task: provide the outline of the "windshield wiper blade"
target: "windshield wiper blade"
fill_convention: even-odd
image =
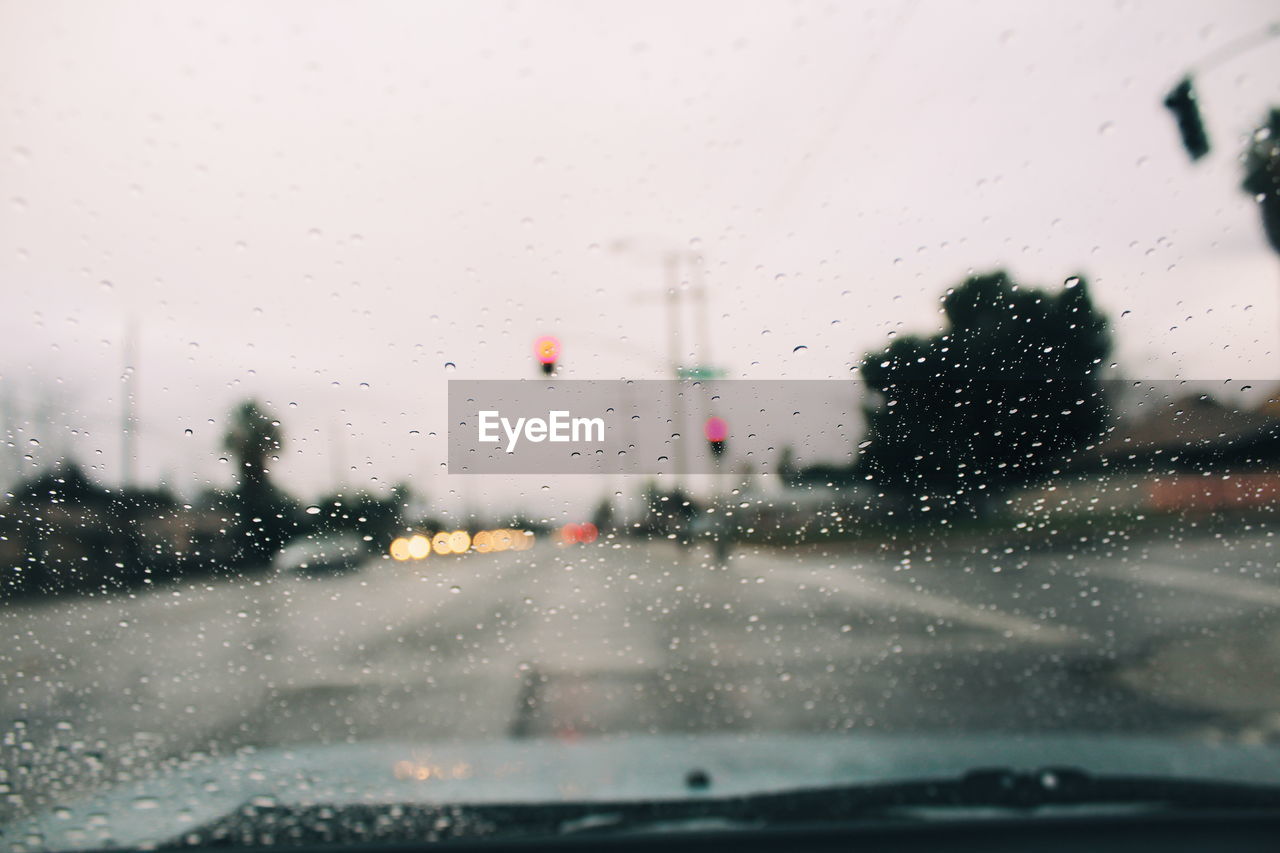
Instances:
[[[1179,809],[1280,809],[1280,786],[1189,778],[1109,775],[1094,775],[1078,768],[1048,767],[1029,772],[1000,768],[974,769],[957,778],[921,780],[764,794],[745,798],[752,809],[776,819],[803,818],[822,813],[859,815],[886,809],[930,807],[1033,809],[1057,806],[1124,804],[1175,807]]]
[[[718,826],[762,826],[899,817],[914,810],[984,808],[1030,812],[1059,806],[1118,805],[1161,811],[1280,811],[1280,785],[1163,777],[1094,775],[1080,769],[1050,767],[1030,772],[996,768],[974,770],[957,777],[804,789],[727,797],[704,796],[675,800],[452,804],[246,805],[214,822],[183,834],[183,840],[165,847],[259,843],[268,836],[275,845],[345,841],[413,841],[506,836],[552,836],[583,832],[617,833],[663,827]]]

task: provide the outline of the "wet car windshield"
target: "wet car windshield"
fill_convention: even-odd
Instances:
[[[1280,785],[1280,277],[1280,20],[1269,3],[808,2],[751,3],[5,4],[0,7],[0,738],[0,842],[19,852],[116,845],[329,839],[346,808],[378,808],[369,825],[421,839],[461,833],[439,805],[681,802],[812,788],[965,778],[975,767]],[[475,817],[473,834],[573,827],[592,813],[553,811]]]

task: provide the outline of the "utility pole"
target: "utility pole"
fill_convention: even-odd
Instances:
[[[698,355],[702,366],[710,368],[714,365],[711,347],[711,331],[708,301],[708,289],[706,281],[702,255],[691,254],[689,258],[693,271],[692,277],[695,282],[691,289],[691,293],[695,298],[698,311]]]
[[[131,318],[126,326],[123,350],[123,369],[121,381],[122,399],[122,440],[121,451],[122,459],[121,476],[123,489],[131,488],[135,485],[137,380],[138,369],[137,360],[137,342],[136,321]]]
[[[674,379],[680,379],[681,340],[681,297],[678,272],[679,256],[673,252],[667,254],[664,260],[668,329],[668,348],[670,367]],[[686,472],[684,446],[684,408],[681,404],[681,390],[678,385],[672,387],[672,430],[679,438],[673,439],[672,453],[676,490],[682,491]]]
[[[664,278],[661,296],[665,304],[667,331],[667,365],[673,379],[671,410],[672,432],[681,437],[672,441],[672,466],[676,489],[683,491],[688,470],[688,432],[685,428],[691,401],[681,399],[686,390],[680,383],[684,380],[702,380],[718,378],[720,372],[711,365],[711,339],[708,292],[701,253],[684,249],[668,249],[664,251],[638,250],[631,241],[623,239],[614,243],[612,251],[638,255],[649,260],[660,259],[663,267]],[[681,361],[688,354],[683,346],[684,296],[693,299],[696,313],[691,325],[697,337],[695,349],[700,364],[685,366]],[[682,288],[681,272],[684,265],[691,267],[690,284]]]
[[[345,485],[345,464],[341,431],[336,421],[330,418],[329,427],[331,472],[335,492],[341,493]]]

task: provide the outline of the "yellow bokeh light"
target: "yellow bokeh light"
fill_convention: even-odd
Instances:
[[[423,559],[429,555],[431,548],[431,543],[424,535],[414,535],[408,541],[408,551],[410,556],[414,559]]]
[[[450,534],[446,532],[442,531],[435,534],[432,540],[432,548],[437,554],[444,555],[451,553]]]
[[[491,539],[492,550],[497,551],[505,551],[513,548],[513,537],[511,531],[506,529],[500,529],[493,531]]]
[[[471,536],[464,530],[454,530],[449,536],[448,541],[451,551],[456,554],[463,554],[468,550],[471,544]]]
[[[395,539],[391,544],[389,550],[390,555],[397,561],[404,561],[410,559],[410,549],[409,540],[401,537]]]
[[[472,540],[472,546],[478,553],[487,553],[494,549],[493,544],[493,535],[491,531],[485,530],[477,532]]]

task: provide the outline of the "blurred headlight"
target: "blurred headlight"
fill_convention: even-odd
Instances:
[[[429,555],[431,548],[430,542],[424,535],[414,535],[408,541],[408,553],[414,559],[423,559]]]

